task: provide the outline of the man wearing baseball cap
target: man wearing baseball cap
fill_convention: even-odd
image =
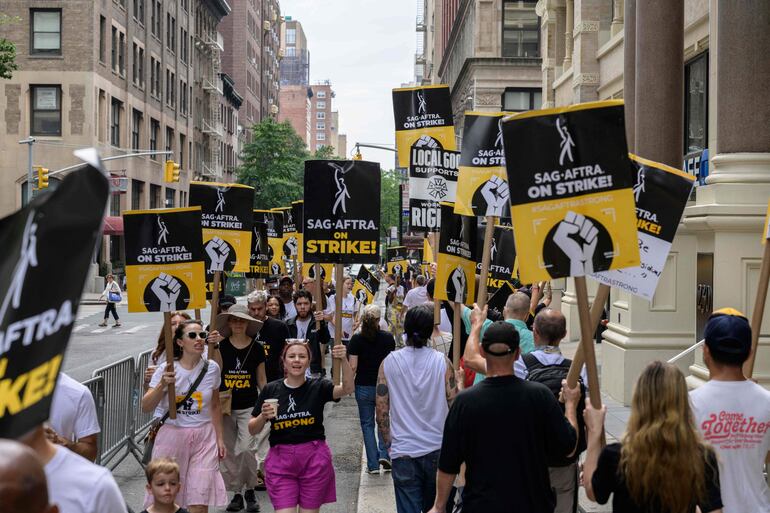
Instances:
[[[744,377],[742,366],[751,353],[751,330],[749,322],[743,314],[731,308],[725,308],[713,312],[704,330],[703,360],[710,373],[710,380],[690,393],[696,424],[705,439],[713,445],[718,455],[721,491],[724,513],[770,512],[770,491],[764,478],[762,470],[770,445],[770,392]]]
[[[282,320],[285,322],[296,317],[297,313],[293,300],[294,284],[292,277],[285,275],[280,278],[278,285],[278,296],[280,301],[284,303],[286,313]]]
[[[449,492],[462,463],[466,464],[464,489],[462,499],[464,513],[499,513],[512,511],[531,512],[553,512],[556,502],[549,478],[548,461],[571,455],[577,448],[577,417],[576,408],[580,394],[580,387],[569,388],[564,379],[562,393],[565,403],[565,412],[561,410],[553,393],[543,384],[522,380],[514,375],[513,364],[520,354],[518,330],[511,324],[503,321],[494,321],[487,329],[482,338],[480,351],[486,362],[487,378],[458,395],[451,407],[445,423],[438,467],[436,500],[431,513],[444,513]]]

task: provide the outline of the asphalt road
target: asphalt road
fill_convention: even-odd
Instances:
[[[142,352],[155,347],[162,323],[162,316],[156,313],[138,314],[128,314],[125,304],[118,306],[118,313],[121,318],[122,327],[112,328],[112,317],[107,328],[99,327],[105,306],[97,305],[81,305],[65,357],[63,371],[79,381],[90,379],[94,370],[108,365],[127,357],[135,358]],[[323,507],[323,512],[348,513],[356,511],[361,467],[362,443],[356,404],[352,397],[346,397],[338,403],[328,403],[325,412],[325,422],[327,438],[333,454],[337,485],[337,503]],[[129,506],[136,512],[141,511],[144,493],[145,480],[141,466],[132,456],[128,457],[112,472]],[[273,512],[265,492],[258,492],[258,498],[263,512]],[[204,310],[201,317],[208,320],[208,311]],[[225,511],[212,508],[212,512]]]

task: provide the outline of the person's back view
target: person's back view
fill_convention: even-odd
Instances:
[[[59,509],[54,505],[49,504],[49,497],[47,486],[46,477],[41,463],[33,450],[16,441],[0,439],[0,513],[15,513],[19,512],[32,513],[58,513]]]

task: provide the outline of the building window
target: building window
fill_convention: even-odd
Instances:
[[[31,54],[42,54],[61,55],[61,9],[32,9],[31,12]]]
[[[296,55],[296,47],[292,47],[294,46],[290,47],[287,47],[286,50],[286,56],[289,57],[295,57]]]
[[[150,184],[150,208],[153,209],[162,207],[161,202],[161,186],[154,184]]]
[[[316,126],[316,130],[325,130],[325,122],[317,122]]]
[[[122,102],[114,98],[111,100],[111,114],[110,137],[110,141],[113,146],[120,147],[120,121],[122,106]]]
[[[120,32],[119,37],[118,62],[119,69],[119,73],[121,76],[125,76],[126,64],[125,59],[126,47],[126,43],[125,34],[122,32]]]
[[[143,117],[142,112],[135,109],[133,109],[132,112],[131,140],[131,148],[135,151],[139,150],[140,146],[140,141],[141,129]]]
[[[172,53],[176,53],[176,21],[174,17],[167,13],[167,24],[166,28],[167,32],[166,36],[167,42],[167,47]]]
[[[317,101],[316,104],[316,108],[319,109],[326,109],[326,102],[324,101]]]
[[[156,119],[151,119],[150,134],[150,151],[157,151],[158,144],[159,128],[159,123]],[[150,158],[157,161],[157,155],[151,155]]]
[[[296,29],[292,28],[290,28],[286,30],[286,43],[289,44],[295,44],[296,42]]]
[[[185,135],[181,134],[180,133],[179,138],[180,143],[179,146],[178,163],[180,167],[180,171],[184,169],[185,159],[185,153],[186,139]]]
[[[31,126],[30,135],[36,135],[61,136],[61,87],[57,85],[31,86],[31,100],[32,104],[31,115]]]
[[[174,130],[170,127],[166,127],[165,140],[166,145],[165,150],[168,151],[173,151],[174,144]],[[166,159],[173,159],[173,154],[171,154],[166,156]]]
[[[181,6],[182,8],[185,12],[189,12],[189,0],[181,0]]]
[[[144,48],[140,47],[137,43],[133,43],[132,64],[132,82],[138,87],[143,87],[145,82],[144,73]]]
[[[159,99],[161,98],[162,87],[161,86],[160,65],[160,61],[156,60],[155,58],[151,58],[151,94],[155,97]]]
[[[142,208],[142,198],[144,191],[144,182],[139,180],[131,179],[131,210],[138,210]]]
[[[99,59],[102,63],[106,61],[106,19],[104,16],[100,16],[100,22],[99,45]]]
[[[326,135],[324,132],[320,132],[316,134],[316,140],[319,141],[325,141],[326,139]]]
[[[144,18],[145,0],[134,0],[133,5],[133,16],[140,24],[144,25]]]
[[[176,98],[176,82],[175,73],[170,71],[171,70],[166,70],[166,102],[169,106],[174,107]]]
[[[535,10],[536,0],[504,0],[502,57],[540,57],[539,39],[540,35],[540,22]]]
[[[156,38],[160,38],[161,30],[161,26],[162,2],[159,0],[153,2],[151,17],[151,32]]]
[[[502,96],[502,110],[510,112],[518,112],[542,108],[542,93],[541,89],[527,88],[506,88]]]
[[[322,90],[320,90],[316,92],[317,99],[318,98],[326,98],[326,91]]]
[[[316,113],[316,119],[323,120],[321,119],[325,119],[325,117],[326,113],[321,111]]]
[[[168,208],[173,208],[174,206],[174,201],[175,191],[174,189],[166,188],[166,194],[165,207]]]
[[[694,59],[685,64],[685,86],[684,111],[685,115],[684,126],[685,131],[684,138],[684,153],[686,154],[697,151],[701,151],[707,147],[708,135],[708,52],[705,52]]]
[[[184,28],[180,28],[180,60],[184,63],[188,63],[188,43],[187,32]]]
[[[180,110],[179,108],[181,114],[186,115],[188,111],[188,105],[187,86],[184,81],[180,81],[179,86],[180,106]]]

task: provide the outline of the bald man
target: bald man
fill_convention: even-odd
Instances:
[[[49,503],[46,477],[41,463],[33,450],[22,444],[12,440],[0,439],[0,513],[15,513],[19,512],[32,513],[59,513],[58,507]]]

